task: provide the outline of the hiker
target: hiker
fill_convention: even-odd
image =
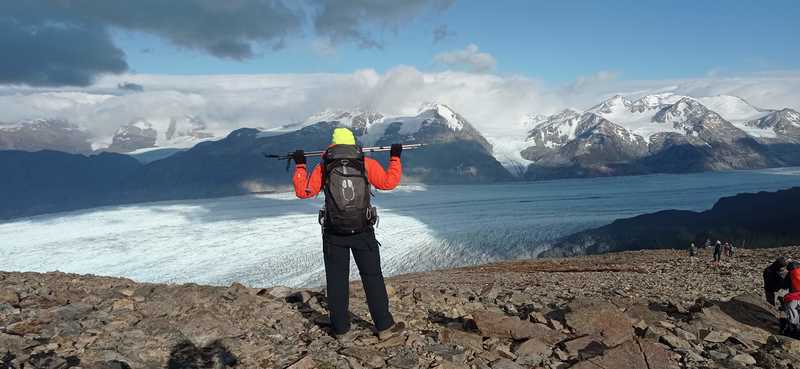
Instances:
[[[707,238],[704,245],[704,248],[710,248],[712,243],[713,242],[709,239],[711,238]]]
[[[689,247],[689,256],[691,257],[695,257],[697,252],[697,249],[694,243],[695,242],[692,242]]]
[[[719,263],[721,259],[722,251],[722,244],[720,240],[717,240],[714,249],[713,256],[713,260],[715,263]]]
[[[349,276],[351,251],[359,271],[366,296],[368,308],[379,339],[384,340],[400,334],[406,326],[401,322],[396,324],[389,310],[387,293],[380,262],[379,243],[375,237],[374,226],[378,218],[375,208],[370,205],[371,185],[381,190],[391,190],[399,184],[402,174],[401,157],[402,145],[398,144],[391,145],[389,164],[386,171],[378,161],[365,156],[357,145],[353,132],[346,128],[337,128],[333,130],[332,143],[321,157],[321,161],[308,176],[304,151],[299,150],[291,155],[296,164],[293,180],[296,197],[303,199],[314,197],[322,190],[325,195],[325,207],[320,212],[319,220],[323,230],[323,250],[327,289],[327,300],[333,334],[342,343],[352,341],[354,334],[350,331],[349,300]]]
[[[732,257],[733,252],[732,251],[732,245],[730,242],[726,241],[724,244],[724,248],[725,254],[727,257]]]
[[[776,293],[782,290],[787,290],[791,292],[782,299],[780,308],[784,313],[787,318],[780,318],[780,330],[781,334],[797,334],[800,321],[797,310],[800,297],[800,278],[800,269],[798,263],[784,256],[779,257],[763,271],[764,288],[765,296],[767,303],[776,307]],[[793,284],[792,275],[795,279]]]
[[[776,306],[775,293],[781,290],[788,290],[790,287],[789,279],[787,278],[788,274],[787,266],[791,260],[784,256],[779,257],[763,271],[764,289],[766,301],[772,306]]]
[[[800,263],[791,260],[786,268],[788,275],[785,279],[789,281],[786,283],[790,292],[783,296],[783,303],[782,307],[787,319],[787,323],[782,326],[782,334],[795,338],[800,338],[800,311],[797,310],[800,308]]]

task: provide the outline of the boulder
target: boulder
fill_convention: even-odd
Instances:
[[[467,348],[477,352],[483,351],[483,338],[479,335],[458,330],[445,328],[440,331],[440,341],[443,343],[452,344]]]
[[[581,361],[569,368],[574,369],[594,369],[603,368],[626,369],[673,369],[678,367],[668,352],[660,345],[644,341],[634,340],[630,340],[614,348],[611,348],[601,355]]]
[[[734,356],[730,358],[730,362],[736,365],[743,366],[749,366],[754,365],[757,363],[755,359],[750,355],[746,353],[742,353]]]
[[[724,342],[731,337],[731,333],[717,331],[713,330],[706,330],[708,331],[701,332],[701,336],[704,341],[712,343],[720,343]]]
[[[403,369],[413,369],[417,367],[419,363],[419,358],[415,352],[411,351],[404,351],[389,359],[387,362],[390,366]]]
[[[13,306],[17,306],[19,302],[19,296],[16,291],[9,288],[0,288],[0,303],[6,303]]]
[[[284,299],[294,292],[291,288],[283,286],[277,286],[271,288],[267,290],[267,294],[272,297],[278,299]]]
[[[515,348],[514,353],[519,356],[526,356],[537,355],[543,357],[548,357],[552,354],[552,350],[551,346],[545,343],[537,338],[530,338],[519,345]]]
[[[385,365],[384,355],[379,351],[363,347],[349,347],[340,351],[340,354],[357,359],[364,364],[372,368],[379,368]]]
[[[568,304],[565,319],[567,325],[571,328],[579,335],[588,335],[598,337],[602,343],[608,347],[612,347],[617,346],[633,338],[634,332],[631,320],[614,305],[609,302],[590,299],[577,299]]]
[[[27,334],[39,334],[47,323],[36,319],[28,319],[18,322],[14,323],[6,327],[5,332],[6,333],[14,335],[23,336]]]
[[[503,358],[501,358],[491,363],[491,368],[494,369],[524,369],[522,366],[509,359]]]
[[[306,356],[286,368],[288,369],[312,369],[317,367],[317,365],[315,361],[309,356]]]
[[[594,336],[583,336],[565,342],[562,344],[564,352],[568,355],[569,358],[576,358],[580,360],[601,354],[606,349],[605,345],[601,343],[602,339]]]
[[[763,345],[772,334],[779,332],[778,319],[775,309],[767,304],[759,294],[748,294],[735,297],[729,301],[716,304],[702,309],[701,313],[696,314],[696,320],[704,326],[711,327],[716,331],[728,333],[733,337],[750,347],[754,347],[756,343]]]
[[[800,355],[800,340],[794,339],[789,337],[777,335],[773,335],[768,338],[768,345],[774,347],[779,348],[791,354]]]
[[[660,337],[660,342],[661,342],[674,349],[683,349],[690,350],[694,347],[687,341],[681,338],[671,334],[668,334]]]
[[[504,314],[491,311],[476,311],[471,314],[482,335],[489,337],[498,337],[518,339],[529,338],[536,335],[537,325],[526,320],[522,320],[516,317],[508,316]],[[546,326],[538,325],[549,330]]]

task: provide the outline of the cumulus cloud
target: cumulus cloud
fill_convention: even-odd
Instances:
[[[122,82],[117,85],[118,90],[119,89],[125,91],[137,92],[141,92],[144,91],[144,87],[141,85],[135,83],[127,82]]]
[[[433,30],[433,43],[437,43],[449,37],[451,37],[455,35],[455,33],[450,31],[447,24],[442,24],[438,26]]]
[[[304,37],[310,21],[317,38],[327,40],[329,45],[319,44],[311,46],[322,54],[334,52],[334,45],[344,42],[355,42],[366,48],[380,48],[384,43],[377,37],[385,30],[396,30],[405,23],[426,12],[442,10],[450,6],[452,0],[415,0],[405,1],[383,0],[306,0],[298,2],[279,0],[242,0],[228,1],[206,0],[131,0],[109,1],[79,0],[0,1],[0,50],[4,51],[0,63],[0,84],[25,84],[35,86],[85,86],[91,84],[98,75],[123,73],[129,69],[123,52],[110,37],[111,29],[147,33],[166,40],[179,48],[197,50],[223,59],[242,60],[254,57],[264,50],[284,48],[292,38]]]
[[[0,9],[0,49],[3,55],[0,59],[0,84],[27,84],[36,86],[55,85],[89,85],[93,80],[95,75],[105,73],[121,73],[128,69],[124,52],[114,45],[107,30],[90,24],[54,23],[32,20],[18,20],[2,16],[2,9]]]
[[[355,41],[363,48],[383,48],[383,43],[375,34],[374,29],[397,31],[398,27],[420,15],[432,11],[441,11],[448,8],[455,0],[406,0],[402,1],[390,0],[319,0],[318,5],[319,10],[314,20],[314,25],[318,34],[328,37],[333,43],[349,41]]]
[[[483,73],[493,71],[496,65],[496,60],[491,54],[479,51],[478,45],[473,44],[469,44],[464,50],[457,50],[439,53],[434,58],[435,62],[450,68],[462,69],[474,72]]]

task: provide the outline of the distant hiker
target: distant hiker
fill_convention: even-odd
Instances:
[[[697,249],[694,243],[695,242],[692,242],[689,247],[689,256],[691,257],[695,257],[697,252]]]
[[[709,239],[711,238],[707,238],[704,245],[704,248],[710,248],[712,243],[713,242]]]
[[[722,251],[723,246],[720,240],[717,240],[715,245],[714,248],[713,256],[713,260],[715,263],[719,263],[721,259]]]
[[[332,143],[321,157],[321,161],[308,177],[304,152],[300,149],[292,155],[296,165],[293,180],[296,196],[302,199],[313,197],[323,190],[325,196],[325,207],[320,213],[319,220],[323,229],[323,250],[326,275],[328,308],[333,332],[337,339],[344,342],[351,340],[349,309],[349,275],[351,250],[359,271],[366,296],[368,308],[380,340],[384,340],[397,335],[403,331],[405,323],[395,323],[388,306],[388,298],[380,261],[379,244],[375,237],[374,226],[378,218],[375,208],[370,205],[371,185],[381,190],[391,190],[399,184],[402,175],[401,156],[402,146],[395,143],[391,147],[388,171],[378,161],[365,156],[357,145],[353,134],[348,128],[336,128],[333,132]]]
[[[726,256],[728,257],[732,257],[733,253],[732,249],[732,245],[731,243],[726,241],[723,246],[724,246],[724,251]]]

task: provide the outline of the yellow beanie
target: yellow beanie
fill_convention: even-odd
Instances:
[[[356,141],[353,132],[347,128],[335,128],[333,132],[332,139],[332,144],[337,145],[356,145]]]

